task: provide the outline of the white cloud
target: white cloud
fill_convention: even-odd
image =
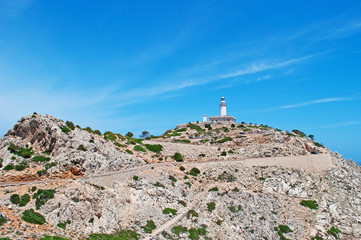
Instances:
[[[345,126],[356,125],[360,125],[361,123],[361,122],[357,121],[351,121],[347,122],[339,123],[327,125],[319,127],[320,128],[332,128]]]
[[[290,105],[281,106],[280,109],[286,109],[295,108],[312,105],[322,103],[333,102],[348,101],[357,100],[357,98],[341,97],[336,97],[334,98],[325,98],[317,100],[304,102],[296,104]]]

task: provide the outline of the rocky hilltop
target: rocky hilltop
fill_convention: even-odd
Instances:
[[[0,236],[9,239],[309,239],[361,239],[361,167],[351,160],[347,161],[298,129],[289,132],[263,125],[242,123],[226,124],[205,124],[196,122],[178,125],[175,129],[167,130],[162,136],[151,136],[145,139],[134,138],[132,132],[124,135],[110,132],[102,133],[89,127],[82,128],[68,121],[63,121],[48,115],[42,116],[35,113],[19,120],[0,140]]]

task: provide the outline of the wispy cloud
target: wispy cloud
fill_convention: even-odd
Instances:
[[[325,98],[312,101],[309,101],[296,104],[291,105],[287,105],[279,107],[280,109],[284,109],[297,108],[311,105],[323,103],[332,102],[348,101],[357,100],[357,98],[341,97],[336,97],[332,98]]]
[[[356,21],[358,22],[351,22],[344,25],[340,26],[337,28],[332,29],[328,32],[324,33],[325,34],[318,39],[319,40],[330,39],[334,39],[348,37],[350,36],[358,33],[361,32],[361,21]]]
[[[289,109],[297,108],[314,105],[324,103],[336,102],[353,101],[359,100],[361,98],[353,97],[329,97],[331,98],[326,98],[310,101],[303,102],[294,104],[281,106],[272,108],[260,109],[252,110],[248,110],[242,112],[255,113],[268,112]]]
[[[347,122],[339,123],[327,125],[319,127],[320,128],[333,128],[345,126],[356,125],[360,125],[361,123],[360,121],[351,121]]]

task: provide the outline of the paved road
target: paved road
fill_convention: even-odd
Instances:
[[[98,174],[91,175],[86,177],[77,178],[75,179],[82,180],[88,180],[105,177],[126,173],[135,171],[139,171],[146,170],[158,167],[165,167],[163,166],[174,167],[180,165],[198,165],[223,164],[242,163],[248,166],[280,166],[292,168],[302,169],[308,171],[308,172],[319,173],[333,167],[330,155],[328,154],[319,154],[317,155],[312,155],[292,156],[280,157],[258,158],[249,159],[221,160],[217,160],[198,162],[200,161],[182,162],[170,162],[150,164],[131,168],[123,169],[116,171],[108,173]],[[61,182],[70,181],[74,181],[74,179],[52,179],[50,180],[37,181],[15,182],[1,182],[0,187],[16,186],[25,185],[30,185],[46,183]]]

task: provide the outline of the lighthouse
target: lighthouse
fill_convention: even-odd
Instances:
[[[236,120],[233,116],[228,116],[227,113],[226,108],[226,104],[225,97],[222,96],[221,99],[219,106],[219,116],[211,117],[209,117],[209,122],[212,123],[218,123],[225,124],[229,123],[231,124],[237,121]],[[204,120],[203,121],[204,123]]]
[[[225,97],[222,96],[221,99],[220,106],[219,104],[220,108],[220,115],[218,116],[223,117],[227,115],[226,112],[226,106]]]

